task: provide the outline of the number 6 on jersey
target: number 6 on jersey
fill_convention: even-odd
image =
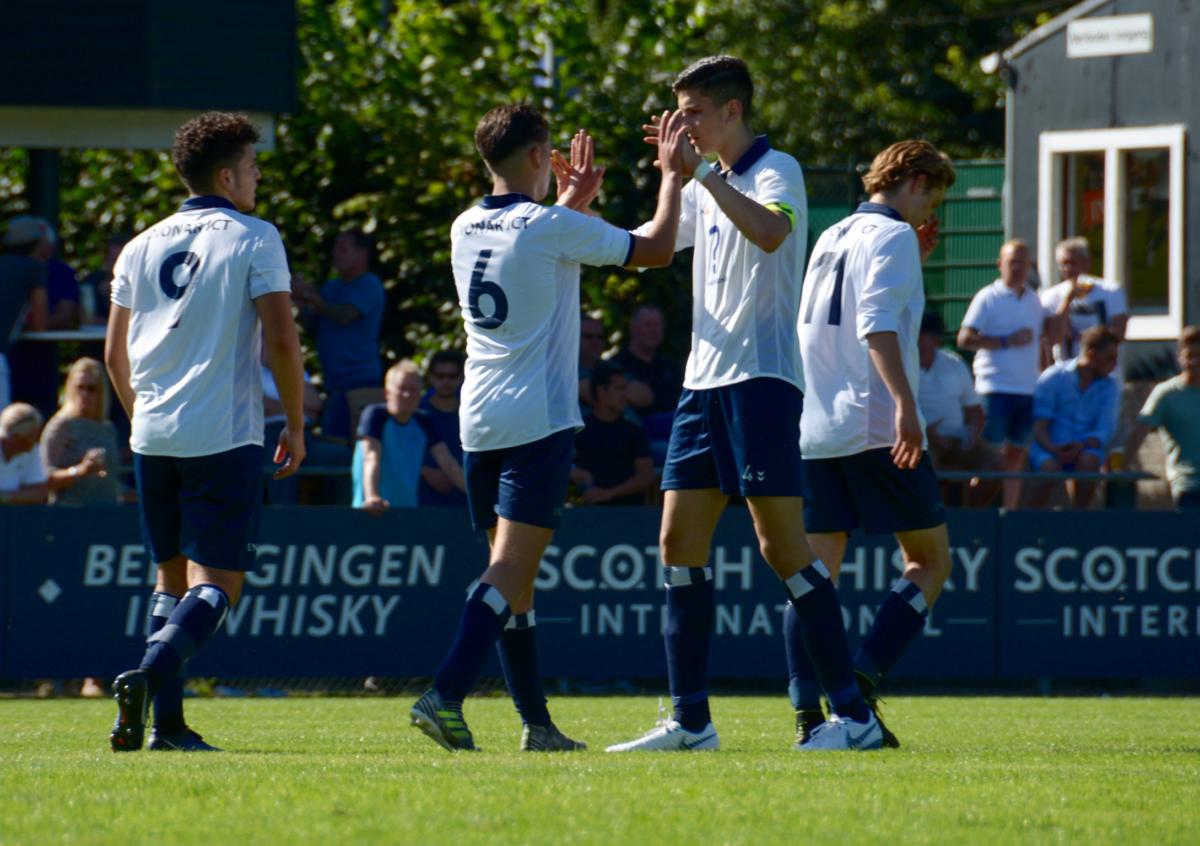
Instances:
[[[468,305],[474,323],[484,329],[496,329],[504,323],[508,314],[508,304],[506,295],[497,283],[485,280],[484,275],[492,254],[492,249],[485,249],[480,252],[471,276],[468,294]],[[484,313],[480,305],[480,300],[485,294],[492,300],[492,311],[490,315]]]

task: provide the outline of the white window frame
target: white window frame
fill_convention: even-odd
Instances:
[[[1168,219],[1169,241],[1168,264],[1168,308],[1166,313],[1130,315],[1127,340],[1175,340],[1184,326],[1184,283],[1185,127],[1181,124],[1144,127],[1053,132],[1042,132],[1039,137],[1038,258],[1044,279],[1057,278],[1054,249],[1062,231],[1062,204],[1060,195],[1065,153],[1102,152],[1105,157],[1104,256],[1105,277],[1124,286],[1127,280],[1118,278],[1116,269],[1125,267],[1126,245],[1123,240],[1126,193],[1123,189],[1126,179],[1123,151],[1165,147],[1169,152],[1169,180],[1171,201]]]

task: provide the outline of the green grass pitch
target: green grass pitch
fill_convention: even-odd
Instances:
[[[484,752],[449,754],[407,725],[407,698],[189,699],[189,721],[211,741],[230,750],[221,755],[109,752],[106,733],[116,708],[108,702],[0,700],[0,843],[240,844],[345,843],[454,844],[788,844],[1149,843],[1200,843],[1200,698],[902,698],[889,701],[886,716],[905,746],[887,752],[802,754],[790,751],[791,719],[785,697],[724,696],[712,703],[723,749],[715,753],[607,755],[602,748],[651,728],[658,713],[655,698],[564,698],[550,703],[558,724],[593,747],[586,753],[553,756],[517,753],[519,724],[506,698],[469,699],[465,713]]]

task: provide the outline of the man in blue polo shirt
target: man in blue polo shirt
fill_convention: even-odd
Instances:
[[[456,486],[465,486],[462,467],[451,455],[427,411],[419,407],[424,386],[419,369],[413,361],[405,359],[390,367],[386,379],[386,403],[367,406],[360,419],[353,463],[354,497],[352,505],[377,516],[392,507],[417,508],[422,469],[428,458]]]
[[[382,372],[378,349],[385,294],[381,280],[369,270],[372,247],[371,237],[358,229],[349,229],[338,235],[333,247],[333,264],[337,276],[323,284],[318,292],[306,283],[296,281],[293,297],[303,308],[302,319],[314,334],[323,372],[324,387],[328,395],[322,420],[323,435],[348,438],[350,421],[345,393],[357,388],[378,386]]]
[[[1053,365],[1039,376],[1033,399],[1033,430],[1034,442],[1029,454],[1031,467],[1040,472],[1098,472],[1105,462],[1109,445],[1116,432],[1121,387],[1112,373],[1118,362],[1120,339],[1115,331],[1101,324],[1086,330],[1080,338],[1080,355],[1073,360]],[[1096,481],[1071,480],[1068,485],[1072,507],[1087,508],[1095,491]],[[1033,500],[1036,506],[1046,506],[1056,482],[1036,483]]]

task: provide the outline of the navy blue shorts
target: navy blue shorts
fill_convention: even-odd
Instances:
[[[1032,439],[1033,415],[1033,399],[1032,395],[1002,393],[981,394],[981,403],[985,412],[985,423],[981,435],[983,441],[995,447],[1006,442],[1014,446],[1026,447]]]
[[[804,396],[797,387],[779,378],[760,377],[731,385],[696,391],[684,389],[676,412],[663,471],[662,490],[719,489],[728,495],[757,496],[803,496],[803,465],[799,444],[799,428]]]
[[[162,563],[181,554],[202,566],[235,571],[251,571],[255,564],[255,543],[259,527],[262,497],[263,446],[247,445],[218,454],[185,458],[134,454],[134,468],[144,542],[154,563]]]
[[[887,534],[933,528],[946,522],[939,484],[928,453],[924,453],[918,466],[911,470],[902,470],[893,463],[889,448],[884,447],[845,457],[805,460],[807,492],[804,504],[806,530],[810,533],[850,532],[861,527],[866,535]]]
[[[574,447],[574,429],[568,429],[557,432],[537,441],[514,447],[478,452],[464,452],[464,472],[467,486],[468,507],[474,529],[481,531],[496,527],[498,516],[510,521],[523,523],[549,529],[556,529],[562,513],[569,481]]]

